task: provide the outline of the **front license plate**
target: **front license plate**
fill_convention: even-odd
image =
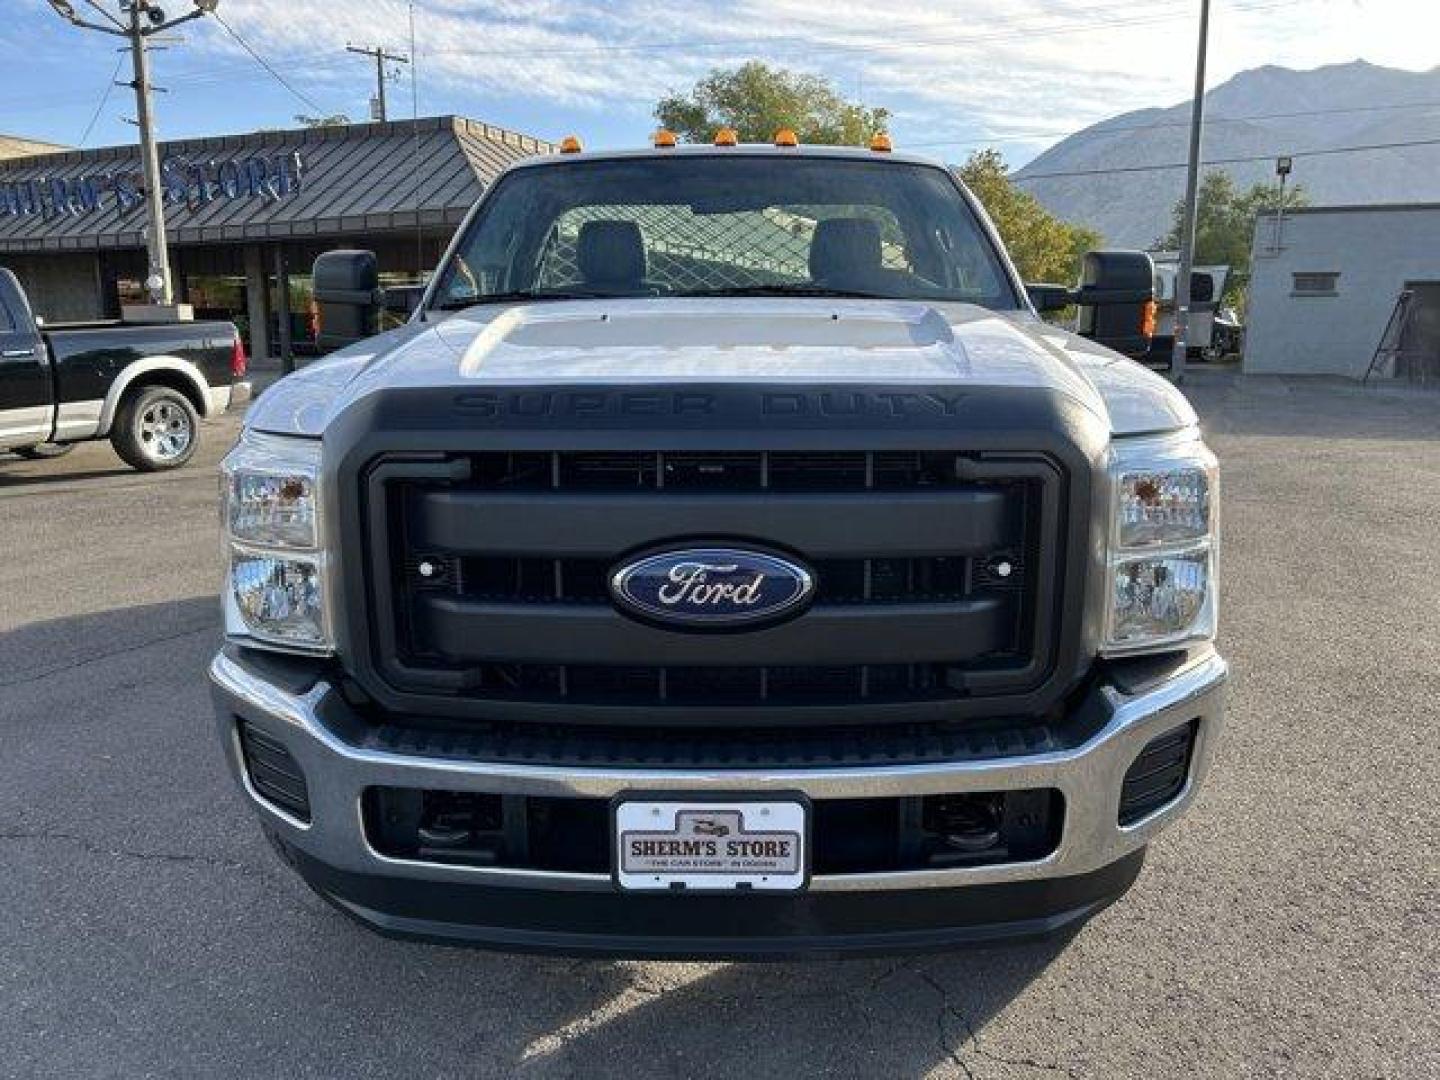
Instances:
[[[807,807],[803,801],[665,801],[627,800],[616,803],[614,818],[616,845],[616,881],[623,890],[723,890],[796,891],[805,888],[807,861]]]

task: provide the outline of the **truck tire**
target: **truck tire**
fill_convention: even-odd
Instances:
[[[75,448],[75,444],[44,443],[33,446],[15,448],[11,451],[21,458],[29,460],[47,460],[61,457],[69,453]]]
[[[118,409],[111,435],[112,445],[120,458],[137,470],[147,472],[179,468],[189,461],[198,446],[199,418],[194,406],[182,392],[167,386],[149,386],[127,396]]]

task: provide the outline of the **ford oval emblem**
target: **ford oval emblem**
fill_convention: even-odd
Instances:
[[[770,621],[799,612],[812,597],[815,582],[809,570],[787,559],[757,551],[733,548],[693,548],[654,554],[617,568],[611,576],[610,589],[618,606],[642,618],[699,629],[722,629]]]

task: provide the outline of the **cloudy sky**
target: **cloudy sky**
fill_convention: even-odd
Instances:
[[[1198,0],[964,0],[943,4],[921,0],[605,0],[422,0],[414,4],[419,106],[422,114],[458,113],[549,137],[577,131],[592,147],[642,143],[653,126],[652,104],[667,91],[686,88],[709,69],[753,58],[824,74],[846,95],[891,108],[897,143],[955,160],[981,145],[998,145],[1017,166],[1071,130],[1130,108],[1175,104],[1189,96]],[[373,64],[345,52],[347,42],[410,52],[410,7],[406,0],[222,0],[219,11],[234,35],[212,19],[192,24],[155,62],[163,136],[172,138],[288,126],[297,113],[343,113],[363,119],[373,87]],[[1210,84],[1260,64],[1309,67],[1361,59],[1421,71],[1440,61],[1440,4],[1432,0],[1214,0]],[[119,87],[101,104],[105,86],[121,59],[111,38],[74,29],[54,15],[43,0],[0,0],[0,132],[90,147],[132,141],[133,98]],[[392,116],[411,113],[409,69],[390,85]],[[243,40],[280,74],[269,74],[242,47]],[[189,8],[190,0],[166,0],[172,14]],[[118,0],[95,0],[115,12]]]

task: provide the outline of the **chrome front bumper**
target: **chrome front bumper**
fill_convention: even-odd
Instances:
[[[360,748],[341,740],[320,718],[334,688],[321,681],[302,694],[285,690],[223,652],[210,667],[220,732],[232,770],[256,809],[286,845],[337,871],[381,877],[536,889],[614,891],[609,875],[495,867],[461,867],[389,858],[372,849],[363,832],[361,797],[368,786],[390,786],[542,796],[610,797],[631,790],[697,793],[803,792],[813,799],[883,797],[1043,788],[1060,789],[1065,801],[1065,819],[1059,847],[1045,859],[992,866],[878,873],[822,874],[811,878],[812,893],[926,889],[1070,877],[1099,870],[1136,851],[1188,809],[1210,767],[1222,723],[1227,664],[1216,653],[1206,653],[1163,679],[1126,692],[1114,684],[1095,687],[1104,720],[1093,736],[1072,750],[1028,756],[937,764],[764,770],[626,769],[537,766],[415,757]],[[1200,721],[1190,774],[1182,791],[1173,801],[1132,826],[1117,824],[1122,778],[1141,750],[1153,739],[1193,720]],[[308,777],[311,823],[301,823],[258,796],[245,775],[236,729],[237,716],[284,743]]]

